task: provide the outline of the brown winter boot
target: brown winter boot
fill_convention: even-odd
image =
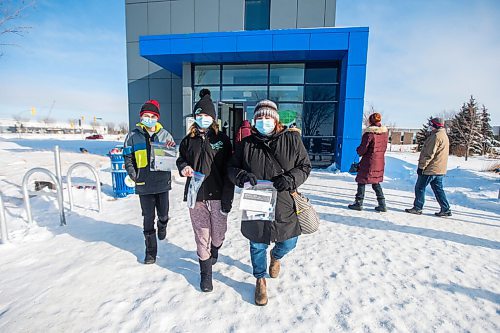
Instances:
[[[271,259],[269,269],[269,274],[271,278],[277,278],[280,272],[280,262],[278,259],[274,258],[272,254],[271,255]]]
[[[259,306],[265,306],[268,302],[266,286],[266,282],[265,278],[258,278],[256,282],[255,297],[255,304]]]

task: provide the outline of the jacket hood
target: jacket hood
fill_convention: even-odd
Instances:
[[[370,126],[365,129],[365,133],[369,133],[380,134],[388,132],[388,131],[387,127],[383,126]]]

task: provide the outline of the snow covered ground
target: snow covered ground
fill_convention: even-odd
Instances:
[[[417,155],[407,152],[387,153],[387,178],[383,185],[390,211],[380,215],[373,211],[376,202],[374,193],[368,188],[365,211],[350,211],[345,206],[353,201],[356,186],[352,175],[314,171],[302,189],[316,207],[323,221],[318,233],[300,237],[297,248],[283,260],[281,277],[268,280],[269,305],[260,308],[253,304],[254,280],[249,259],[248,242],[239,232],[239,213],[236,208],[230,213],[229,230],[218,262],[214,268],[214,292],[205,294],[199,291],[199,271],[193,235],[186,206],[182,201],[183,180],[176,177],[171,195],[171,208],[167,239],[159,243],[159,255],[156,265],[143,265],[144,246],[139,203],[136,196],[116,200],[112,196],[110,162],[104,154],[118,142],[51,139],[0,139],[0,187],[6,206],[10,243],[0,245],[0,332],[260,332],[476,332],[500,332],[500,209],[497,197],[500,184],[498,176],[482,171],[495,161],[475,158],[468,162],[452,157],[445,184],[454,215],[445,219],[432,216],[439,207],[431,194],[427,199],[423,216],[408,215],[402,210],[412,205]],[[103,184],[103,210],[98,214],[93,190],[74,189],[76,209],[66,213],[67,225],[61,228],[54,198],[36,197],[31,200],[35,224],[27,227],[20,186],[23,175],[32,167],[39,166],[54,170],[52,148],[55,143],[61,146],[63,175],[72,163],[83,160],[98,168]],[[77,172],[80,181],[91,178],[87,170]],[[79,147],[85,147],[96,154],[79,154]],[[238,208],[238,193],[234,206]]]

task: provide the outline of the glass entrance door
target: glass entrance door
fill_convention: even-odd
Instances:
[[[230,139],[232,144],[234,145],[236,136],[239,128],[243,121],[245,116],[244,103],[240,102],[223,102],[219,104],[219,117],[221,129]]]

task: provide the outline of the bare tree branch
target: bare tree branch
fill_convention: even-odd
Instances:
[[[28,32],[31,27],[22,25],[16,25],[16,21],[20,19],[26,10],[34,6],[35,4],[35,0],[29,1],[19,1],[21,2],[14,5],[12,1],[4,0],[0,0],[0,38],[4,38],[10,35],[16,35],[22,37]],[[5,42],[0,39],[0,46],[17,46],[17,44],[10,42]],[[2,54],[0,52],[0,57]]]

